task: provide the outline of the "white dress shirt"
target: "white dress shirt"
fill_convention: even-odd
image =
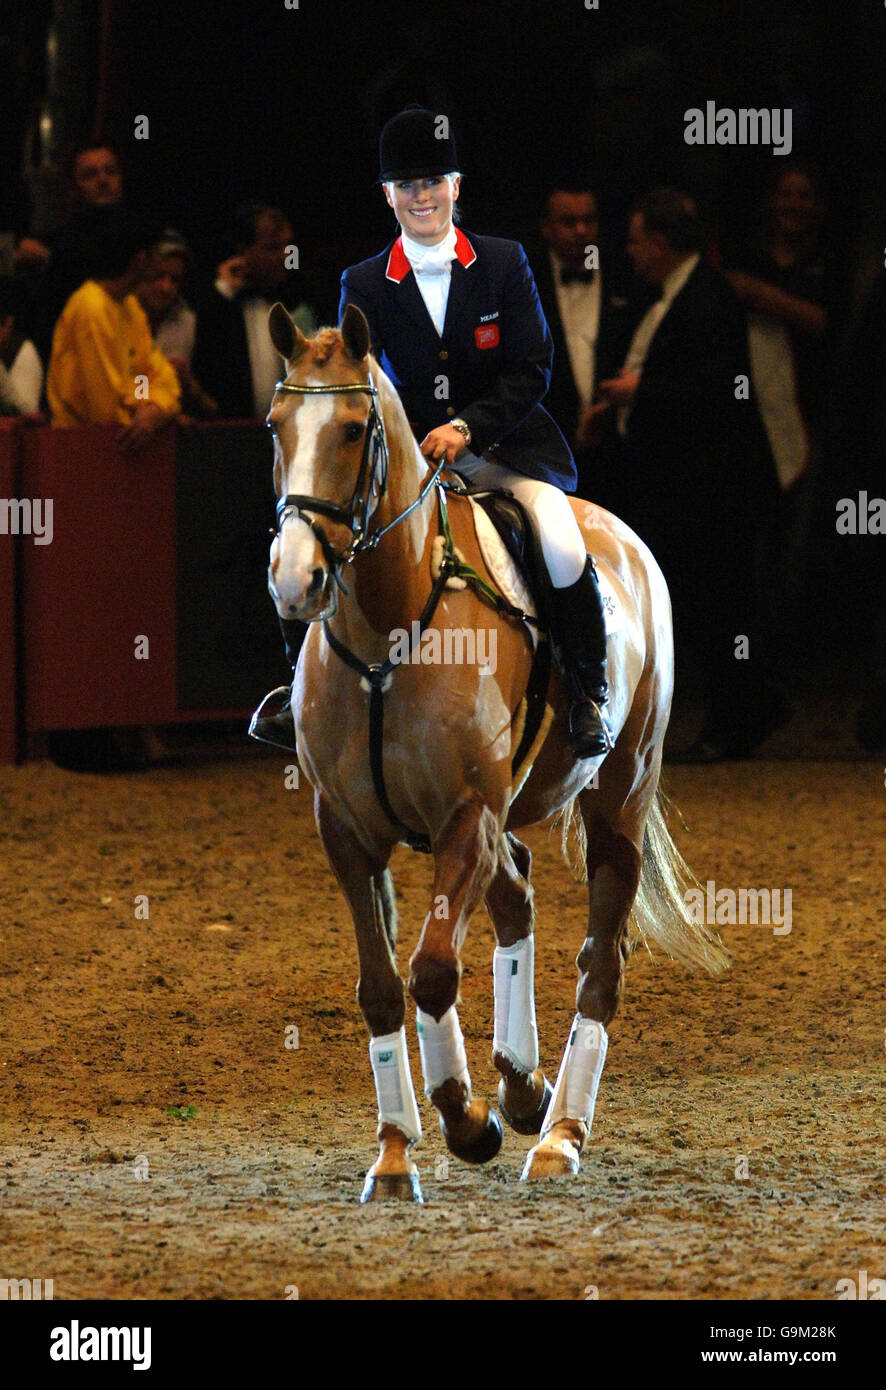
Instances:
[[[401,233],[403,249],[415,276],[416,283],[438,335],[442,337],[451,280],[451,263],[456,255],[456,229],[451,225],[449,235],[439,244],[426,246],[408,237],[405,232]]]
[[[254,415],[259,418],[266,416],[277,382],[281,376],[281,364],[279,352],[272,342],[268,328],[269,303],[263,296],[244,297],[242,305],[249,357],[253,391]]]
[[[700,260],[700,255],[696,253],[690,256],[672,271],[663,282],[661,296],[649,309],[640,322],[633,336],[622,371],[642,373],[643,365],[656,332],[673,301],[684,287]],[[619,433],[624,437],[631,406],[619,407],[617,425]]]
[[[173,305],[158,326],[155,336],[156,344],[167,358],[179,357],[190,363],[193,353],[196,330],[196,314],[180,297]]]
[[[591,280],[562,284],[560,261],[551,250],[549,254],[556,297],[574,381],[579,398],[581,413],[587,410],[593,399],[596,370],[596,345],[599,333],[601,305],[601,277],[598,269]]]
[[[22,344],[8,370],[0,361],[0,402],[16,413],[26,414],[38,411],[42,390],[44,373],[41,360],[33,343],[27,338]]]
[[[246,293],[241,301],[250,365],[253,393],[253,407],[256,418],[263,418],[267,413],[277,382],[281,377],[281,358],[270,338],[268,327],[268,314],[274,299]],[[289,312],[290,316],[303,333],[309,337],[316,333],[317,326],[313,311],[303,302]],[[216,278],[215,289],[227,299],[233,299],[239,291],[222,278]]]

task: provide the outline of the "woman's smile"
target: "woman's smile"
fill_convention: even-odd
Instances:
[[[454,174],[418,179],[400,180],[384,184],[385,195],[399,222],[408,234],[430,245],[440,243],[449,232],[452,219],[452,209],[458,197],[460,178]]]

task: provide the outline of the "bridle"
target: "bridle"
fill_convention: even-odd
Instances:
[[[377,405],[378,389],[370,376],[368,382],[319,386],[276,383],[275,391],[304,395],[366,393],[371,397],[359,472],[350,501],[344,506],[311,495],[289,494],[279,499],[276,506],[277,535],[288,516],[295,514],[305,521],[317,537],[333,579],[343,592],[347,592],[339,571],[360,554],[374,550],[384,535],[420,505],[430,491],[445,463],[445,457],[438,464],[414,501],[385,526],[370,532],[369,527],[373,499],[379,499],[385,494],[388,477],[389,455],[383,419]],[[321,523],[304,513],[317,513],[348,529],[352,536],[351,543],[342,551],[333,546]]]

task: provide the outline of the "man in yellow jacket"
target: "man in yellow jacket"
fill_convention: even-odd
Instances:
[[[126,451],[141,448],[181,412],[180,389],[174,368],[153,342],[147,318],[134,293],[145,271],[152,237],[137,224],[127,210],[115,208],[96,210],[95,274],[70,296],[55,328],[46,390],[54,428],[118,422],[124,427],[118,441]]]

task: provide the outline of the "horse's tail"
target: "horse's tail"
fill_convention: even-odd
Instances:
[[[665,813],[670,804],[659,786],[656,792],[646,823],[640,881],[633,907],[629,941],[632,948],[643,944],[650,951],[650,942],[654,942],[669,956],[691,969],[700,967],[715,975],[729,968],[731,960],[719,937],[691,912],[685,900],[687,889],[704,891],[674,842],[667,826]]]
[[[670,803],[659,786],[646,821],[640,880],[631,915],[628,938],[631,950],[643,945],[651,952],[651,943],[656,944],[669,956],[691,969],[699,967],[717,975],[730,966],[730,957],[720,938],[690,912],[684,896],[688,889],[697,889],[704,896],[704,891],[671,837],[664,815]],[[564,806],[554,819],[551,831],[559,831],[561,852],[577,880],[587,882],[585,827],[576,797]]]
[[[585,825],[579,809],[578,797],[574,797],[563,806],[551,819],[550,834],[558,833],[560,837],[560,851],[576,882],[587,882],[587,866],[586,862],[587,840]]]

